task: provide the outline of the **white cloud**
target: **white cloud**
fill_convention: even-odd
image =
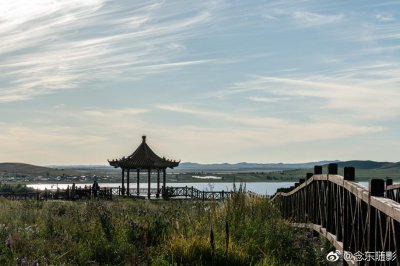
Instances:
[[[275,20],[278,18],[274,16],[269,14],[263,14],[262,17],[268,20]]]
[[[325,114],[329,113],[347,112],[347,119],[351,117],[356,117],[365,121],[368,120],[376,121],[381,119],[400,118],[400,106],[397,101],[400,97],[400,90],[398,92],[400,68],[397,63],[389,63],[385,62],[380,64],[350,68],[324,75],[311,75],[303,77],[284,77],[262,76],[242,82],[236,83],[228,89],[218,92],[219,97],[230,97],[236,94],[247,95],[257,92],[257,96],[247,96],[249,100],[261,102],[267,99],[280,99],[291,100],[290,104],[294,106],[287,105],[288,110],[295,110],[296,103],[307,102],[317,110],[325,110]]]
[[[285,97],[265,97],[253,96],[249,96],[248,99],[255,102],[270,103],[275,103],[288,100],[291,98]]]
[[[292,16],[296,23],[300,26],[309,27],[316,26],[338,22],[342,20],[344,16],[343,14],[335,15],[328,15],[311,12],[305,11],[295,11]]]
[[[3,74],[0,78],[0,102],[24,100],[40,95],[54,92],[59,89],[76,88],[89,85],[92,81],[119,78],[139,79],[151,74],[211,62],[210,60],[186,60],[178,59],[184,51],[184,41],[197,33],[194,29],[209,22],[211,17],[210,12],[215,6],[208,7],[205,3],[191,6],[161,2],[145,3],[127,1],[120,5],[111,1],[97,0],[84,1],[70,0],[43,0],[37,1],[19,0],[17,1],[5,1],[0,4],[0,37],[4,40],[0,44],[0,70]]]
[[[386,22],[389,21],[394,21],[395,19],[395,18],[392,14],[386,13],[377,13],[379,14],[375,14],[375,18],[380,21]]]
[[[112,119],[118,119],[125,118],[125,119],[130,116],[135,116],[149,111],[145,109],[129,108],[122,108],[120,109],[92,109],[86,110],[82,112],[82,115],[87,116],[94,118],[99,118],[103,119],[107,118]]]
[[[366,54],[379,54],[388,53],[392,53],[396,52],[400,50],[400,45],[394,45],[390,46],[376,46],[378,47],[364,49],[363,52]]]
[[[296,142],[302,142],[333,139],[343,138],[352,136],[379,132],[385,129],[381,127],[369,126],[361,126],[345,122],[341,122],[331,119],[331,121],[315,120],[311,122],[303,122],[272,117],[252,115],[246,115],[229,112],[214,111],[201,109],[196,109],[182,106],[172,105],[161,105],[157,108],[168,111],[192,115],[205,118],[209,121],[217,121],[224,126],[222,130],[229,130],[238,132],[242,132],[241,136],[245,135],[249,138],[254,140],[261,145],[271,146],[280,145]],[[242,127],[235,127],[236,123],[243,125]],[[214,128],[215,131],[222,128]],[[333,130],[327,130],[328,128]],[[206,124],[204,127],[207,128]]]

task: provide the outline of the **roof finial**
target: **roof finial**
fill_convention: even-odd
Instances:
[[[142,138],[143,142],[146,142],[146,135],[142,135]]]

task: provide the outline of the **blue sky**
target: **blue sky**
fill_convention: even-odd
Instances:
[[[147,134],[149,143],[158,154],[175,159],[204,163],[217,162],[300,162],[330,159],[348,160],[363,159],[398,161],[400,120],[400,1],[192,1],[16,0],[0,2],[0,129],[0,162],[13,161],[40,164],[105,164],[107,159],[130,154],[140,142],[142,134]]]

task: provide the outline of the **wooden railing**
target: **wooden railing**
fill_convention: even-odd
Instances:
[[[4,192],[0,193],[0,197],[2,197],[13,200],[26,200],[30,199],[39,200],[71,200],[90,199],[94,198],[112,200],[112,189],[108,188],[101,188],[97,190],[93,190],[89,187],[90,188],[79,188],[71,189],[73,188],[61,189],[46,189],[42,191],[37,190],[36,192]]]
[[[385,197],[393,200],[399,203],[400,203],[400,184],[393,184],[393,183],[392,179],[387,179],[386,182],[385,193]]]
[[[176,197],[183,198],[187,198],[199,200],[224,200],[230,198],[234,192],[232,191],[204,191],[191,187],[186,186],[184,187],[167,187],[166,191],[165,198],[172,198]],[[263,198],[267,196],[258,194],[254,192],[250,191],[241,191],[248,196],[254,198]]]
[[[131,188],[123,194],[121,187],[104,187],[99,189],[94,192],[91,187],[76,187],[78,188],[56,189],[46,189],[43,191],[16,193],[8,192],[0,193],[0,197],[16,200],[30,199],[43,200],[72,200],[96,198],[103,199],[111,199],[115,196],[134,197],[144,198],[144,196],[148,196],[149,188],[140,188],[138,192],[136,188]],[[171,198],[187,198],[201,200],[224,200],[231,197],[232,191],[202,191],[192,187],[184,186],[186,187],[166,187],[163,195],[162,195],[163,187],[159,191],[155,188],[150,188],[150,193],[155,196],[159,195],[166,199]],[[254,198],[262,198],[267,197],[251,191],[241,191],[248,196]]]
[[[223,200],[231,197],[231,192],[221,191],[202,191],[192,187],[184,186],[186,187],[168,187],[166,188],[164,197],[167,198],[188,198],[200,200]]]
[[[112,194],[116,196],[121,196],[125,194],[125,196],[143,196],[146,195],[147,197],[150,190],[150,194],[153,195],[161,194],[161,188],[158,192],[156,188],[151,188],[149,191],[148,188],[140,188],[139,191],[135,188],[130,188],[129,191],[125,188],[125,193],[122,193],[122,187],[120,186],[118,187],[111,187],[110,189],[112,190]]]
[[[337,175],[337,164],[329,164],[328,169],[328,174],[322,174],[322,167],[317,165],[314,169],[314,174],[307,174],[307,179],[302,179],[291,188],[281,190],[272,197],[272,201],[278,205],[284,218],[292,220],[296,226],[312,228],[324,236],[343,254],[347,254],[346,261],[350,264],[362,264],[367,261],[360,262],[360,258],[353,254],[382,254],[378,252],[391,252],[398,253],[400,246],[400,204],[393,199],[398,199],[398,186],[389,185],[385,188],[385,182],[381,179],[372,179],[369,184],[369,190],[355,182],[355,172],[353,167],[345,167],[343,176]],[[386,261],[369,260],[369,265],[400,265],[399,254],[394,260]]]
[[[36,199],[40,199],[40,192],[16,192],[18,193],[10,192],[0,192],[0,197],[2,197],[13,200],[21,200]]]

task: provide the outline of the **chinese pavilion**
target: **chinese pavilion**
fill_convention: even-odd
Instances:
[[[139,146],[130,156],[119,159],[108,161],[111,166],[118,167],[122,169],[122,195],[130,195],[129,185],[130,183],[130,174],[131,170],[136,170],[137,176],[137,188],[136,192],[138,196],[140,192],[139,183],[140,185],[140,171],[147,171],[148,175],[148,198],[150,198],[151,193],[150,187],[151,171],[156,169],[157,173],[157,184],[156,197],[158,198],[160,194],[160,170],[163,174],[163,179],[162,194],[164,198],[166,190],[166,168],[173,168],[179,165],[180,161],[175,161],[160,157],[152,151],[152,149],[147,145],[146,140],[146,136],[142,136],[142,142]],[[125,171],[126,173],[126,185],[127,185],[125,190]]]

